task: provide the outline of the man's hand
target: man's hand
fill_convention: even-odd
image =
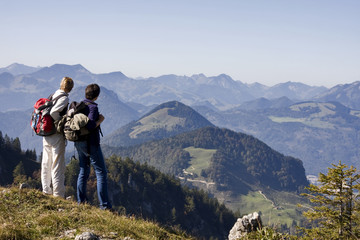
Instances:
[[[105,119],[105,117],[101,114],[100,113],[98,121],[96,123],[97,128]]]

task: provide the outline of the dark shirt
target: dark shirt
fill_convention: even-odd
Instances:
[[[82,101],[86,103],[87,103],[87,107],[84,108],[81,112],[87,116],[88,116],[89,120],[89,121],[86,126],[87,128],[90,132],[89,141],[90,145],[100,146],[100,126],[98,127],[96,127],[96,121],[100,119],[99,118],[98,104],[90,100],[86,99]]]

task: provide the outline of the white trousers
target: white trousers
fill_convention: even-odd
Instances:
[[[64,185],[65,177],[65,137],[61,134],[56,133],[50,136],[43,137],[43,151],[41,169],[41,177],[43,193],[50,194],[64,198],[65,196],[65,183]],[[51,182],[53,187],[51,189]]]

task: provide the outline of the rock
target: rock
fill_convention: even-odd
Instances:
[[[229,240],[233,240],[240,239],[246,235],[250,232],[255,231],[260,228],[262,227],[262,222],[260,216],[257,212],[254,212],[254,213],[246,215],[241,218],[238,218],[232,229],[230,231],[228,237]]]
[[[99,238],[94,234],[90,232],[85,232],[81,234],[76,236],[75,239],[76,240],[100,240],[100,238]]]
[[[72,230],[68,230],[64,232],[64,237],[73,239],[74,237],[75,239],[76,229],[70,229]]]
[[[4,189],[1,193],[5,195],[6,194],[10,193],[11,191],[8,189]]]
[[[27,183],[26,183],[21,183],[19,187],[19,189],[31,188],[30,187]]]

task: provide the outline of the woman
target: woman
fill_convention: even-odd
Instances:
[[[103,115],[99,114],[97,102],[95,103],[100,93],[100,87],[96,84],[89,84],[85,90],[85,98],[84,102],[88,106],[80,112],[88,116],[89,120],[86,126],[90,133],[87,140],[75,142],[75,146],[77,150],[79,157],[80,170],[77,183],[77,198],[79,203],[83,203],[87,201],[86,192],[86,185],[90,172],[90,163],[94,168],[97,180],[97,191],[101,209],[111,209],[111,203],[109,202],[107,186],[107,171],[100,145],[100,125],[105,119]]]
[[[65,196],[65,187],[64,183],[65,177],[65,136],[61,133],[55,133],[55,134],[48,136],[43,137],[43,151],[41,167],[41,173],[42,189],[45,194],[52,194],[56,196],[64,198]],[[68,93],[73,89],[74,83],[72,79],[68,77],[64,77],[60,84],[60,88],[53,94],[52,99],[59,97],[55,102],[53,107],[51,109],[50,114],[54,121],[60,120],[61,117],[66,113],[69,100]],[[51,189],[51,182],[53,187]]]

